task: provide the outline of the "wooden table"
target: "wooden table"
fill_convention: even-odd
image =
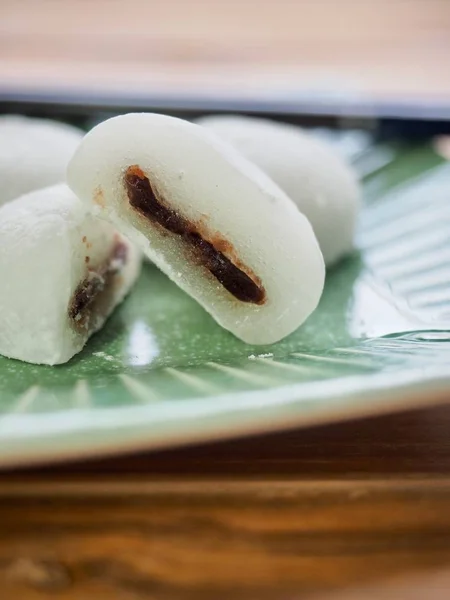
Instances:
[[[450,595],[450,406],[393,416],[178,450],[38,470],[7,473],[0,475],[0,596],[2,600],[56,598],[63,600],[225,598],[257,600],[396,598],[446,600]]]
[[[448,101],[450,97],[450,79],[447,75],[450,49],[450,2],[444,0],[128,0],[0,0],[0,88],[83,90],[88,93],[137,94],[180,93],[184,94],[255,95],[259,97],[281,95],[293,99],[302,97],[305,92],[318,91],[338,97],[402,100]]]

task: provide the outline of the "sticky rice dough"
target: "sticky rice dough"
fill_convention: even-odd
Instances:
[[[65,181],[65,174],[68,162],[83,137],[83,132],[75,127],[49,120],[30,118],[19,116],[0,116],[0,206],[28,192]]]
[[[68,170],[68,184],[81,199],[96,204],[101,215],[123,231],[129,238],[135,241],[166,274],[205,308],[218,323],[246,342],[254,344],[270,344],[293,332],[317,306],[324,285],[324,265],[322,255],[309,222],[279,188],[268,177],[229,146],[199,126],[180,119],[154,114],[129,114],[105,121],[87,134],[70,163]]]
[[[200,118],[197,122],[232,145],[273,179],[286,193],[309,220],[313,227],[327,265],[331,265],[353,250],[355,226],[360,203],[361,192],[355,174],[334,149],[327,143],[314,137],[298,127],[263,119],[240,116],[213,116]]]
[[[80,202],[64,183],[27,194],[0,208],[0,354],[33,363],[54,365],[65,362],[82,349],[89,337],[102,326],[110,313],[121,302],[138,276],[140,268],[140,253],[109,224],[92,216],[84,203]]]

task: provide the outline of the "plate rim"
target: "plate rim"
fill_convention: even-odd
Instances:
[[[196,419],[196,429],[183,427],[185,420],[177,409],[172,420],[160,417],[160,424],[169,425],[169,430],[156,430],[157,435],[148,436],[149,430],[159,423],[150,416],[156,405],[91,409],[74,409],[68,413],[6,415],[0,418],[0,470],[88,459],[92,460],[126,454],[149,452],[188,445],[208,443],[251,435],[260,435],[365,418],[406,410],[415,410],[431,405],[450,403],[450,373],[445,366],[422,367],[333,378],[324,381],[299,383],[260,391],[251,391],[217,395],[211,407],[211,397],[195,397],[185,401],[189,419]],[[165,412],[175,405],[181,406],[178,400],[164,402]],[[218,401],[223,405],[222,414],[226,416],[225,423],[218,419]],[[309,395],[299,399],[299,392],[309,389]],[[27,451],[19,453],[25,439]],[[313,410],[303,410],[309,402]],[[339,380],[339,390],[336,395],[336,380]],[[111,436],[111,423],[115,425]],[[365,402],[359,400],[363,393]],[[236,416],[246,417],[236,421]]]

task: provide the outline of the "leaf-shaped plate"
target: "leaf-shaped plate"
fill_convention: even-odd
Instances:
[[[149,264],[134,291],[82,353],[61,367],[39,367],[0,357],[0,466],[7,466],[133,450],[155,448],[309,424],[391,410],[450,397],[450,168],[428,147],[372,146],[367,135],[355,132],[337,136],[323,130],[353,162],[365,181],[365,204],[358,231],[359,252],[328,273],[326,288],[319,307],[302,328],[282,342],[266,347],[247,346],[216,325],[207,313]]]

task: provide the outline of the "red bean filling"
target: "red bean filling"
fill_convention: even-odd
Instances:
[[[95,270],[90,268],[88,277],[80,283],[75,292],[69,310],[69,317],[77,321],[81,319],[86,311],[106,288],[110,284],[113,277],[119,273],[125,264],[127,259],[127,246],[118,240],[114,247],[108,262],[100,268]]]
[[[201,262],[220,283],[236,298],[240,301],[257,304],[262,304],[265,300],[265,290],[254,282],[244,271],[239,268],[210,242],[204,239],[196,229],[188,220],[181,216],[177,212],[161,203],[154,193],[149,180],[137,167],[129,167],[124,178],[130,205],[145,217],[161,226],[166,230],[181,237],[195,252]]]

